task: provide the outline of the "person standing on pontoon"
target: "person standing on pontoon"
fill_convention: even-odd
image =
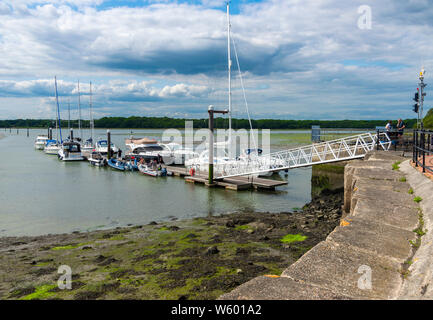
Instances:
[[[405,123],[403,122],[401,118],[399,118],[397,123],[397,127],[399,143],[402,144],[403,144],[403,138],[404,130],[406,127]]]
[[[387,132],[391,132],[393,128],[392,127],[392,120],[389,120],[386,126],[385,127],[385,128]]]

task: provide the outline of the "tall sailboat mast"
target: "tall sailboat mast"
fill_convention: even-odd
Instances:
[[[228,33],[227,39],[228,49],[228,96],[229,110],[228,114],[229,120],[229,143],[231,143],[232,132],[232,104],[231,85],[231,64],[232,66],[231,57],[231,52],[230,35],[230,31],[231,27],[230,22],[230,8],[229,10],[230,1],[227,1],[227,13]]]
[[[78,124],[80,133],[80,137],[82,140],[83,134],[82,136],[81,119],[81,112],[80,95],[80,83],[78,79],[78,105],[79,115]]]
[[[63,143],[61,129],[60,114],[58,98],[57,84],[56,75],[55,77],[55,94],[56,98],[57,112],[57,116],[59,128],[60,136],[60,142]]]
[[[94,122],[93,118],[92,103],[92,83],[90,80],[90,121],[91,137],[90,137],[92,145],[94,145],[93,141],[94,131]]]
[[[68,131],[70,132],[71,127],[70,124],[70,99],[68,96]]]

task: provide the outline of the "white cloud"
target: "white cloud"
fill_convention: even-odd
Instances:
[[[433,69],[433,45],[429,36],[433,31],[433,10],[426,1],[419,0],[410,2],[399,0],[341,2],[337,0],[271,0],[243,5],[241,14],[232,16],[233,35],[236,40],[241,66],[246,72],[247,95],[254,114],[290,115],[294,117],[313,116],[316,109],[318,116],[341,117],[371,116],[354,110],[367,110],[366,106],[395,105],[391,112],[410,116],[410,93],[416,85],[418,70],[423,63],[428,71]],[[51,84],[29,79],[51,79],[55,73],[61,78],[74,79],[98,79],[95,89],[107,95],[106,99],[144,99],[164,100],[181,97],[192,102],[209,97],[225,103],[226,41],[225,10],[214,10],[213,6],[224,7],[221,0],[202,0],[203,6],[168,3],[164,1],[148,1],[149,5],[139,8],[122,7],[98,11],[94,6],[102,3],[102,0],[37,0],[16,0],[0,2],[0,78],[7,79],[0,83],[0,90],[8,88],[10,94],[34,95]],[[357,7],[363,3],[372,6],[373,30],[359,30]],[[162,103],[153,105],[152,111],[162,110],[166,107]],[[74,83],[68,89],[73,90]]]

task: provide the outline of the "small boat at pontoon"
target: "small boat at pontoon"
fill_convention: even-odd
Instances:
[[[151,165],[143,164],[139,164],[138,167],[139,172],[145,175],[156,177],[163,176],[167,176],[168,174],[166,168],[156,168]]]
[[[117,170],[124,171],[126,170],[126,163],[120,160],[113,158],[112,158],[107,161],[107,165],[112,168]]]
[[[59,141],[55,140],[47,140],[47,142],[44,148],[44,153],[53,155],[57,155],[59,151],[61,148],[61,144]]]
[[[127,170],[133,171],[137,171],[138,169],[138,165],[137,158],[133,157],[132,157],[127,161],[126,162],[126,166],[125,166]]]
[[[42,135],[38,136],[37,137],[34,144],[35,149],[39,150],[43,150],[46,144],[49,139],[48,136]]]
[[[59,160],[64,161],[82,161],[86,159],[82,156],[81,150],[81,145],[77,142],[71,141],[67,141],[62,144],[62,145],[59,151],[58,152],[58,156]]]
[[[92,152],[89,157],[88,160],[91,165],[101,167],[105,166],[107,162],[105,158],[103,157],[101,153],[97,152]]]
[[[84,144],[82,144],[81,148],[82,152],[92,152],[95,148],[93,144],[93,142],[92,138],[89,139],[84,142]]]

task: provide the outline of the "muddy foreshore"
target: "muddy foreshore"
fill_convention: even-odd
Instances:
[[[321,241],[339,224],[343,194],[341,189],[335,192],[327,191],[298,211],[279,213],[239,213],[182,221],[175,221],[92,232],[26,237],[0,237],[0,299],[214,299],[241,284],[259,275],[278,275],[307,251]],[[60,276],[58,269],[63,264],[72,268],[72,289],[60,290],[56,284]]]

